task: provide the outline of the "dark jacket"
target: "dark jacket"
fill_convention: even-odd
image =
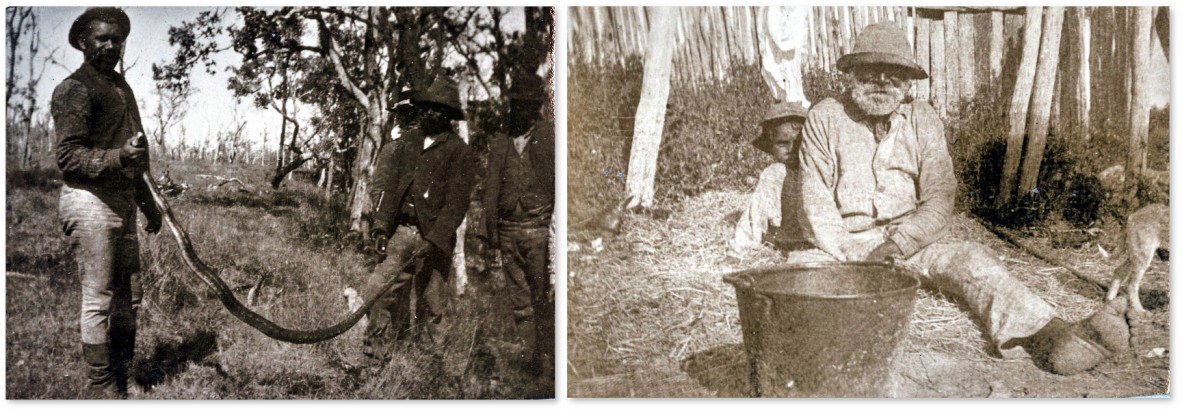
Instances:
[[[497,240],[498,205],[506,177],[505,173],[508,156],[517,154],[512,142],[512,137],[499,132],[491,141],[489,147],[488,170],[484,181],[482,203],[485,213],[485,236],[495,244]],[[539,182],[545,182],[538,186],[548,194],[549,199],[553,200],[555,188],[555,131],[553,122],[543,120],[535,124],[525,150],[529,153],[535,177]]]
[[[56,87],[51,102],[51,112],[58,141],[57,152],[57,163],[63,174],[63,181],[71,187],[108,193],[124,191],[133,194],[140,209],[148,216],[158,214],[145,182],[139,176],[140,169],[132,165],[121,164],[120,149],[136,134],[143,131],[140,116],[134,93],[121,75],[103,75],[88,64],[84,64]]]
[[[451,131],[434,136],[436,141],[424,151],[423,144],[426,137],[415,129],[405,134],[395,142],[386,144],[379,152],[370,197],[375,199],[372,214],[375,228],[392,234],[403,200],[413,187],[415,192],[411,192],[418,225],[424,238],[440,249],[449,252],[454,248],[456,231],[466,215],[475,181],[475,171],[478,165],[475,155],[466,143]]]

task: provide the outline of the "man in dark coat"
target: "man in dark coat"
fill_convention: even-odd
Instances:
[[[555,198],[554,124],[542,112],[547,100],[546,88],[539,77],[528,74],[515,78],[509,93],[510,109],[507,125],[490,142],[488,169],[484,186],[485,231],[491,247],[500,249],[506,275],[511,285],[510,298],[519,335],[525,342],[527,363],[533,372],[541,374],[552,366],[554,347],[554,311],[550,270],[550,230]]]
[[[76,257],[82,290],[80,317],[83,358],[87,364],[89,385],[86,395],[101,398],[118,398],[126,395],[129,366],[134,354],[137,310],[141,293],[136,278],[140,270],[136,209],[142,210],[148,220],[146,230],[154,234],[161,226],[161,215],[151,200],[146,184],[139,176],[149,167],[146,141],[138,145],[136,136],[142,134],[142,125],[134,94],[121,74],[116,71],[130,28],[129,18],[122,10],[109,7],[89,8],[74,21],[69,31],[69,45],[84,53],[83,65],[56,87],[50,104],[57,140],[57,163],[63,174],[59,213],[65,233],[76,246]]]
[[[441,76],[427,90],[415,94],[409,101],[418,114],[407,115],[402,135],[379,151],[371,194],[373,223],[370,238],[386,256],[374,269],[367,282],[365,295],[370,296],[394,276],[402,281],[394,289],[380,296],[370,311],[364,342],[366,355],[379,360],[386,360],[391,341],[414,337],[426,345],[434,341],[434,328],[442,319],[441,294],[456,240],[456,231],[465,216],[474,184],[477,161],[470,147],[455,133],[451,121],[464,119],[455,83]],[[413,315],[409,306],[412,289],[417,297]],[[403,266],[408,260],[410,265],[404,271]]]

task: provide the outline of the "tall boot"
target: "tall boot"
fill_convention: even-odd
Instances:
[[[522,343],[522,367],[531,374],[537,375],[543,372],[539,358],[539,347],[537,345],[537,327],[534,320],[531,316],[516,319],[516,328],[518,336]]]
[[[87,377],[89,382],[85,390],[86,397],[93,399],[115,399],[122,398],[116,385],[116,379],[111,366],[110,343],[90,344],[83,343],[83,359],[88,364]]]
[[[118,392],[126,394],[129,386],[130,372],[134,357],[136,331],[133,329],[125,329],[112,332],[111,339],[111,369]]]

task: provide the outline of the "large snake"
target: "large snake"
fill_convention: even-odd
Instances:
[[[291,343],[304,344],[319,342],[333,338],[345,332],[357,323],[377,300],[376,295],[382,295],[401,283],[406,283],[406,278],[400,275],[395,275],[374,295],[365,296],[365,303],[345,319],[329,327],[311,330],[297,330],[285,328],[252,311],[238,300],[230,288],[217,273],[204,264],[197,255],[187,234],[177,221],[167,201],[157,188],[148,171],[144,171],[141,175],[149,190],[153,200],[177,242],[184,262],[205,284],[215,291],[218,298],[229,312],[242,321],[271,338]],[[400,272],[417,256],[413,255],[404,261],[403,267],[395,272]]]

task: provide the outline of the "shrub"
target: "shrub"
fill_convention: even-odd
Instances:
[[[1077,227],[1086,227],[1109,215],[1122,220],[1132,206],[1149,202],[1165,202],[1168,195],[1146,179],[1137,183],[1140,188],[1135,199],[1104,191],[1097,176],[1103,170],[1114,165],[1125,163],[1128,149],[1127,125],[1120,125],[1113,122],[1095,122],[1089,138],[1083,135],[1081,128],[1066,121],[1051,129],[1040,168],[1035,192],[1017,196],[1008,206],[997,209],[994,204],[1001,178],[1006,148],[1005,140],[1008,129],[1008,96],[984,90],[973,99],[963,102],[959,111],[960,117],[947,120],[948,136],[960,187],[961,206],[995,223],[1013,227],[1033,227],[1044,226],[1061,220]],[[1165,110],[1154,110],[1151,116],[1149,166],[1155,169],[1168,169],[1168,117]]]
[[[655,185],[657,203],[664,203],[710,190],[743,188],[745,181],[771,162],[770,158],[750,145],[758,130],[758,121],[772,100],[757,67],[735,67],[719,86],[674,84],[670,94],[659,156]],[[623,64],[603,67],[576,65],[571,67],[568,85],[568,181],[572,218],[576,222],[587,217],[589,213],[619,201],[623,196],[636,109],[642,84],[642,63],[637,59],[630,59]]]

